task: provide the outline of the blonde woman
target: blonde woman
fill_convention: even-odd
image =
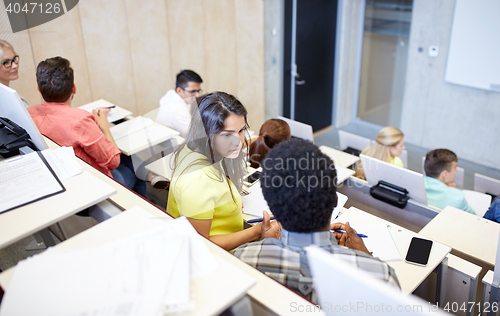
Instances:
[[[363,150],[361,154],[381,160],[392,164],[402,168],[404,167],[403,163],[399,156],[405,148],[404,143],[404,135],[398,128],[390,127],[385,127],[380,131],[374,144],[371,146]],[[362,165],[360,161],[355,168],[355,176],[362,179],[366,179]]]
[[[15,51],[11,44],[4,40],[0,39],[0,84],[4,85],[9,86],[11,81],[19,79],[19,55]],[[21,96],[20,96],[25,106],[28,107],[30,106],[28,102]]]

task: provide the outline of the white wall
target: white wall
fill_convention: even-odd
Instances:
[[[447,148],[454,151],[460,158],[469,160],[495,168],[500,168],[500,93],[481,90],[452,84],[445,82],[445,73],[453,19],[455,0],[415,0],[413,10],[407,71],[401,128],[405,135],[406,141],[429,149],[440,148]],[[435,58],[429,57],[427,53],[430,45],[435,45],[439,47],[439,56]],[[484,38],[490,40],[500,41],[500,33],[497,39]],[[418,52],[419,47],[423,47],[423,52]]]

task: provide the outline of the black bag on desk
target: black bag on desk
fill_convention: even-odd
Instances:
[[[406,206],[409,199],[408,193],[410,193],[405,189],[387,182],[380,180],[378,184],[370,188],[370,192],[371,196],[377,199],[402,209]]]
[[[358,158],[361,153],[361,151],[357,149],[350,147],[348,147],[342,151],[352,155],[357,156],[358,156]]]
[[[5,158],[11,157],[19,154],[19,148],[26,146],[28,146],[34,150],[38,150],[35,145],[31,142],[29,134],[21,127],[12,121],[7,118],[0,117],[0,155]]]

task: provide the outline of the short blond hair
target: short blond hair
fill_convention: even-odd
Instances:
[[[0,58],[4,57],[3,56],[4,50],[7,48],[11,48],[15,53],[15,51],[12,45],[8,42],[4,40],[0,39]]]
[[[389,126],[381,129],[374,144],[362,151],[362,154],[371,157],[390,163],[393,158],[390,152],[389,146],[395,146],[403,139],[404,135],[400,130],[394,127]],[[361,162],[356,165],[355,170],[356,172],[354,176],[360,178],[365,179],[364,171]]]

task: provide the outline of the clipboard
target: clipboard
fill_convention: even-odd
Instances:
[[[38,151],[25,155],[21,155],[0,161],[0,178],[7,179],[0,183],[0,189],[3,193],[0,199],[0,214],[52,196],[66,191],[64,186],[42,154]]]

